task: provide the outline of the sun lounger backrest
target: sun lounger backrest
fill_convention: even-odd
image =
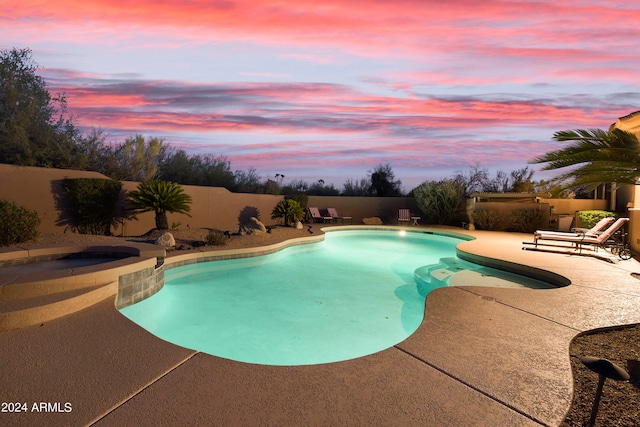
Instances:
[[[608,228],[601,234],[597,238],[598,243],[602,243],[612,237],[614,233],[620,229],[630,218],[619,218]]]
[[[318,208],[316,207],[310,207],[308,208],[313,218],[322,218],[322,216],[321,216]]]
[[[334,208],[327,208],[328,215],[334,218],[338,218],[339,216],[336,209]]]
[[[605,227],[610,224],[614,221],[614,217],[605,217],[600,220],[595,226],[588,230],[585,234],[591,234],[599,232]]]
[[[404,221],[410,221],[411,217],[410,219],[411,214],[410,213],[410,209],[399,209],[398,218],[399,220]]]

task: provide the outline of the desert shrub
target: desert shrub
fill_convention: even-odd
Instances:
[[[219,230],[210,230],[205,239],[205,244],[208,246],[220,246],[225,245],[227,238],[223,232]]]
[[[547,218],[544,211],[538,208],[525,208],[514,211],[511,216],[511,226],[514,231],[529,233],[545,227]]]
[[[12,202],[4,200],[0,200],[0,245],[4,246],[12,244],[25,242],[34,239],[38,234],[37,230],[40,220],[36,211],[19,206]]]
[[[601,219],[608,217],[612,217],[617,218],[617,214],[610,212],[602,210],[588,210],[584,211],[578,211],[578,217],[583,228],[591,228],[597,224]]]
[[[176,183],[168,181],[153,180],[139,183],[136,190],[130,192],[127,199],[133,210],[134,217],[138,214],[146,212],[155,212],[155,218],[156,228],[160,230],[168,230],[169,226],[167,214],[172,213],[184,214],[190,216],[191,205],[193,200],[191,196],[185,193],[183,187]]]
[[[464,187],[459,183],[453,180],[446,179],[438,182],[433,181],[429,182],[425,182],[413,190],[414,196],[419,208],[426,216],[428,221],[435,222],[439,224],[454,224],[466,217],[465,210]]]
[[[105,179],[86,178],[70,179],[63,179],[62,185],[71,210],[71,216],[73,220],[72,228],[80,234],[111,235],[111,226],[116,223],[118,216],[116,210],[117,203],[121,193],[122,185],[120,181]]]
[[[491,209],[481,208],[473,211],[473,219],[475,227],[481,230],[497,231],[507,229],[509,221],[508,216],[502,211]]]
[[[286,201],[287,199],[296,201],[301,206],[303,210],[307,210],[309,196],[306,194],[294,194],[292,195],[287,195],[284,197]]]
[[[277,219],[281,218],[284,219],[284,225],[287,226],[291,223],[301,220],[305,214],[304,210],[296,200],[290,199],[286,199],[280,201],[274,208],[271,215],[271,219]]]

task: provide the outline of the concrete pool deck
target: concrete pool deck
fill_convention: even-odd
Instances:
[[[572,284],[562,288],[543,290],[467,287],[440,288],[428,295],[423,323],[410,338],[386,350],[359,359],[324,365],[283,367],[243,364],[186,349],[161,341],[124,317],[115,309],[113,297],[74,314],[39,325],[0,333],[0,395],[2,402],[26,403],[27,413],[0,413],[0,424],[5,425],[271,425],[373,425],[558,426],[571,404],[573,386],[568,344],[577,333],[603,327],[640,323],[640,282],[629,273],[640,272],[640,264],[632,259],[614,265],[595,258],[521,250],[523,241],[532,241],[531,234],[465,231],[478,239],[459,244],[462,252],[551,271],[569,279]]]

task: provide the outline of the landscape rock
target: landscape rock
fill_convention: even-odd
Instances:
[[[300,221],[296,221],[295,226],[295,228],[299,230],[303,229],[303,226],[301,222]]]
[[[156,240],[156,244],[157,244],[166,248],[171,247],[175,247],[176,243],[173,234],[167,231],[168,232],[163,232]]]
[[[266,232],[267,230],[264,224],[255,217],[250,217],[246,223],[240,225],[239,232],[240,235],[247,235],[260,234]]]
[[[368,225],[383,225],[383,224],[382,220],[378,217],[369,217],[367,218],[363,218],[363,224]]]

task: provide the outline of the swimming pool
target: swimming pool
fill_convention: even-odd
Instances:
[[[455,246],[462,240],[444,235],[393,231],[330,231],[323,242],[291,247],[270,255],[188,265],[165,271],[165,288],[149,298],[120,310],[124,315],[159,337],[176,344],[214,355],[243,362],[273,365],[304,365],[335,362],[360,357],[386,349],[402,341],[416,331],[424,316],[425,297],[431,289],[449,285],[445,280],[423,281],[417,285],[415,272],[426,265],[437,265],[443,257],[449,259],[455,258]]]

